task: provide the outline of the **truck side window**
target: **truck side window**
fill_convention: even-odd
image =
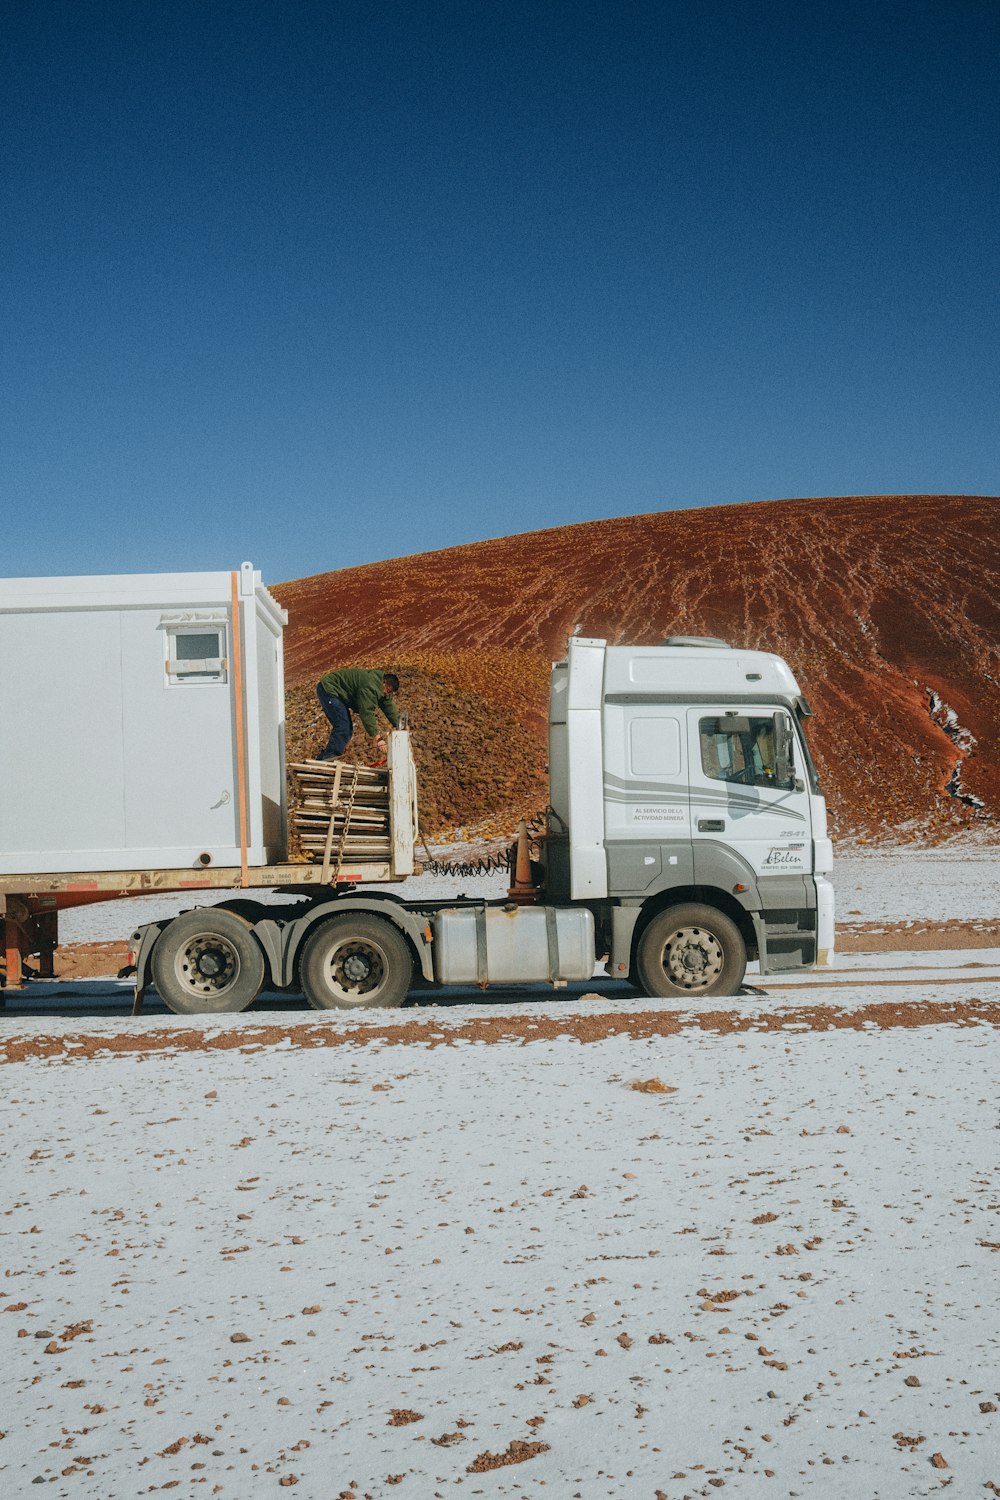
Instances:
[[[636,714],[629,723],[629,768],[632,776],[675,776],[681,774],[681,736],[679,718]]]
[[[792,738],[787,726],[783,736],[780,715],[757,716],[727,715],[701,719],[699,725],[702,769],[709,778],[750,786],[790,789],[795,781],[792,759]]]

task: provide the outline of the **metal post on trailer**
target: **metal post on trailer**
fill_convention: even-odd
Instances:
[[[55,978],[54,963],[54,955],[58,942],[58,910],[37,912],[32,922],[38,942],[39,963],[38,978],[51,980]]]
[[[231,572],[231,598],[233,645],[233,680],[237,761],[237,791],[240,846],[240,887],[245,888],[249,885],[248,864],[248,846],[249,840],[245,729],[243,640],[238,573]]]
[[[0,895],[0,916],[3,928],[4,990],[21,989],[24,982],[24,960],[27,950],[27,938],[26,923],[28,919],[28,909],[18,897]]]

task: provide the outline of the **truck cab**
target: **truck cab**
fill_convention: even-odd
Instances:
[[[749,957],[759,959],[761,974],[832,962],[834,941],[832,858],[824,801],[803,729],[810,711],[786,662],[769,653],[736,649],[711,638],[672,637],[655,647],[609,646],[605,640],[573,637],[565,661],[553,665],[550,692],[549,754],[551,802],[546,850],[545,899],[590,905],[609,956],[609,973],[632,978],[655,993],[727,993]]]

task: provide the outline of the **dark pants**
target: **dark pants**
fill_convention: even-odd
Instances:
[[[320,760],[332,759],[341,755],[353,736],[353,723],[350,712],[342,700],[330,695],[320,683],[316,690],[318,699],[325,715],[332,727],[327,744],[323,750],[316,758]]]

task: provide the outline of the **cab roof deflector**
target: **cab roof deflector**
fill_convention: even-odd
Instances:
[[[672,635],[660,644],[666,647],[700,647],[730,649],[729,643],[719,638],[678,635]]]

